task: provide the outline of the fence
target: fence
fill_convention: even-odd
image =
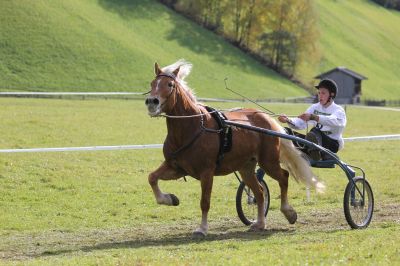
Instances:
[[[365,99],[360,102],[363,104],[369,106],[400,106],[400,100],[389,100],[371,99]]]
[[[0,97],[6,97],[29,98],[41,98],[64,99],[80,99],[84,100],[90,98],[118,99],[134,99],[143,98],[143,92],[0,92]]]
[[[161,144],[147,144],[143,145],[129,145],[107,146],[99,146],[77,147],[68,147],[46,148],[38,148],[16,149],[0,149],[0,153],[21,153],[44,152],[61,152],[84,151],[97,151],[120,150],[128,150],[151,149],[159,149],[164,146]],[[355,142],[366,141],[389,140],[400,140],[400,134],[396,134],[394,135],[390,135],[368,136],[354,137],[344,138],[344,142]]]

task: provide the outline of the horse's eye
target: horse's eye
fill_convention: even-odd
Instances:
[[[172,88],[174,85],[175,84],[171,81],[169,82],[168,83],[168,87]]]

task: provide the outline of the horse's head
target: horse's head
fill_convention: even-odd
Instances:
[[[191,64],[188,63],[182,60],[180,60],[174,64],[164,68],[160,69],[157,63],[155,63],[155,77],[151,84],[151,88],[150,95],[146,98],[145,103],[147,107],[150,116],[156,116],[164,112],[168,113],[173,109],[177,99],[177,95],[184,94],[189,97],[193,100],[195,100],[192,94],[186,89],[181,87],[187,87],[183,80],[190,72]]]

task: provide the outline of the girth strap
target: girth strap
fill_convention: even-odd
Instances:
[[[227,118],[223,113],[212,108],[208,106],[205,106],[206,110],[210,113],[217,123],[220,130],[218,130],[219,134],[220,141],[219,150],[217,157],[216,164],[218,169],[224,157],[224,153],[226,153],[230,151],[232,147],[232,130],[230,126],[226,125],[224,121],[228,119]]]

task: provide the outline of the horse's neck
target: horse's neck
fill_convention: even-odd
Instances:
[[[191,104],[184,104],[184,99],[179,97],[173,109],[167,115],[176,116],[192,116],[194,117],[180,118],[166,118],[167,123],[168,135],[169,140],[172,141],[178,145],[186,143],[190,139],[200,130],[201,121],[201,117],[196,115],[201,114],[200,107],[195,103],[191,102]]]

